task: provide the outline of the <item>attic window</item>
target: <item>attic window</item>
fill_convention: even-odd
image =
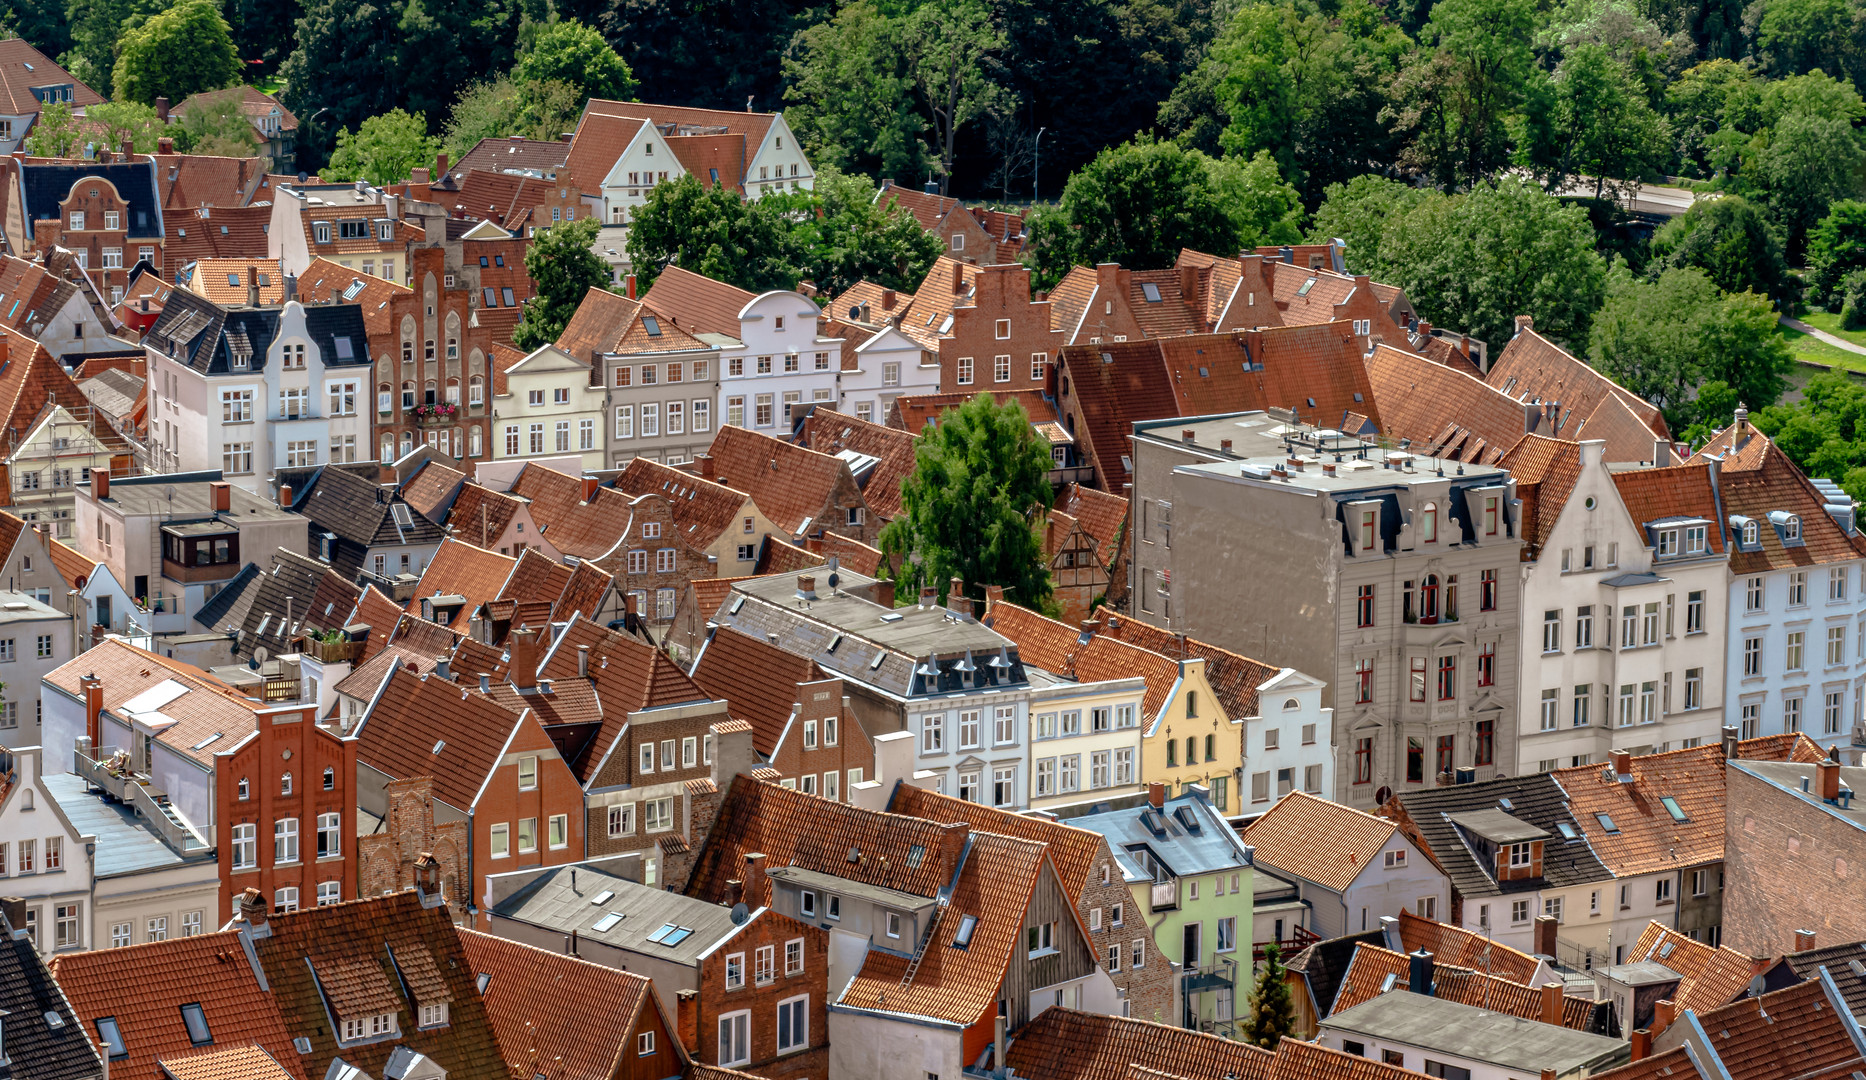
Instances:
[[[1673,820],[1677,822],[1684,822],[1688,820],[1686,814],[1680,807],[1674,797],[1666,796],[1661,798],[1661,803]]]
[[[1595,816],[1601,827],[1609,834],[1616,834],[1620,831],[1608,813],[1596,813]]]
[[[188,1035],[192,1044],[196,1046],[209,1045],[213,1040],[201,1005],[197,1003],[183,1004],[180,1009]]]
[[[624,918],[623,913],[611,912],[604,915],[592,925],[592,929],[597,932],[608,932]]]
[[[825,651],[833,654],[843,639],[843,634],[837,633],[832,638]]]
[[[1507,797],[1503,797],[1498,800],[1499,808],[1505,811],[1509,811],[1513,810],[1513,802]]]
[[[210,745],[222,737],[223,733],[217,731],[198,742],[190,748],[194,751],[199,751]]]
[[[346,300],[352,300],[364,290],[365,284],[360,278],[356,278],[345,290],[342,297]]]
[[[229,286],[236,286],[240,285],[239,274],[231,271],[227,276]]]
[[[968,914],[963,916],[953,942],[954,947],[963,949],[968,948],[977,923],[976,916]]]
[[[649,336],[661,336],[662,332],[660,325],[657,318],[653,316],[643,316],[642,322],[646,331]]]
[[[728,613],[736,615],[744,605],[746,598],[743,595],[735,597],[728,609]]]
[[[1397,982],[1397,973],[1389,972],[1384,977],[1381,986],[1380,993],[1385,993],[1393,990]]]
[[[1307,407],[1312,408],[1316,408],[1316,400],[1312,397],[1305,398]]]
[[[1302,284],[1297,290],[1296,295],[1300,297],[1306,297],[1307,293],[1311,290],[1318,280],[1316,277],[1311,277]]]
[[[1574,827],[1567,822],[1558,822],[1557,825],[1558,830],[1566,841],[1573,841],[1577,839],[1577,833]]]
[[[354,358],[352,339],[346,335],[340,335],[333,338],[337,359],[350,359]]]
[[[1147,302],[1152,303],[1158,303],[1162,301],[1162,297],[1159,288],[1155,283],[1142,283],[1143,294]]]
[[[591,901],[592,904],[599,906],[607,902],[614,896],[613,890],[604,890],[596,895]]]
[[[438,755],[445,747],[445,740],[438,740],[434,745],[431,751],[431,755]]]
[[[115,1017],[99,1018],[95,1023],[100,1039],[107,1049],[109,1059],[121,1058],[127,1056],[127,1050]]]

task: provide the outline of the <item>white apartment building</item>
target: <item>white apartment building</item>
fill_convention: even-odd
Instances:
[[[671,266],[656,279],[642,303],[675,319],[678,326],[719,349],[719,404],[716,411],[722,424],[752,428],[786,440],[791,436],[793,411],[807,403],[837,403],[843,340],[823,333],[823,314],[812,300],[795,291],[774,291],[757,294]]]
[[[904,395],[928,395],[939,393],[940,367],[938,355],[925,350],[896,326],[888,325],[872,332],[860,331],[857,336],[864,338],[853,350],[853,366],[845,363],[841,372],[838,411],[877,424],[885,424],[889,408],[895,399]]]
[[[351,305],[305,306],[293,300],[276,309],[225,309],[185,291],[176,291],[145,339],[149,376],[150,471],[163,473],[219,470],[228,481],[256,495],[270,495],[270,473],[279,468],[368,460],[370,423],[366,410],[370,360],[361,309]]]
[[[1714,477],[1705,462],[1658,468],[1609,467],[1602,459],[1605,442],[1592,440],[1570,445],[1542,439],[1544,459],[1506,463],[1520,484],[1533,484],[1538,504],[1536,535],[1527,538],[1533,559],[1521,563],[1522,625],[1517,771],[1524,773],[1603,762],[1613,748],[1644,754],[1716,742],[1723,718],[1726,549]]]
[[[88,839],[60,807],[48,783],[41,747],[35,745],[0,752],[0,759],[14,779],[0,795],[0,875],[8,895],[22,897],[26,904],[25,929],[41,955],[92,948],[92,871],[85,847]],[[68,753],[52,763],[53,772],[66,772],[71,763]]]
[[[82,614],[74,618],[22,592],[0,592],[0,747],[11,749],[41,745],[42,733],[38,687],[40,678],[72,657]]]
[[[1249,817],[1263,813],[1272,803],[1297,790],[1327,798],[1335,789],[1335,750],[1332,739],[1334,710],[1321,705],[1326,683],[1292,668],[1283,668],[1258,687],[1259,715],[1244,718],[1244,772],[1249,779],[1243,811]]]
[[[1734,424],[1697,455],[1715,461],[1729,535],[1726,712],[1744,738],[1800,731],[1825,746],[1866,741],[1859,732],[1866,719],[1866,613],[1859,602],[1866,585],[1866,540],[1860,536],[1851,499],[1829,482],[1810,482],[1774,443],[1750,426],[1741,409]]]
[[[582,470],[604,469],[604,416],[607,396],[601,384],[591,385],[591,365],[554,346],[545,345],[506,368],[505,393],[493,395],[493,461],[512,461],[575,456]]]

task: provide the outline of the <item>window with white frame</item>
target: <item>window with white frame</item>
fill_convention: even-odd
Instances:
[[[809,997],[806,995],[781,1001],[777,1007],[777,1052],[781,1054],[805,1048],[808,1044],[808,1011]]]
[[[231,840],[233,858],[232,865],[234,870],[251,869],[257,867],[256,854],[256,828],[255,824],[236,824],[232,827]]]
[[[722,1067],[732,1067],[747,1064],[750,1060],[749,1011],[742,1010],[722,1015],[718,1021],[718,1064]]]

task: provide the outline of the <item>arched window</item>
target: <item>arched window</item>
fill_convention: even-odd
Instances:
[[[394,461],[394,436],[390,433],[384,433],[380,438],[379,462],[388,463]]]
[[[1197,737],[1188,737],[1186,740],[1186,765],[1194,764],[1197,760]]]
[[[400,446],[401,454],[405,456],[413,450],[414,446],[414,435],[410,432],[403,432],[400,437]]]
[[[393,410],[393,389],[390,383],[384,382],[379,384],[377,392],[377,408],[379,413],[390,414]]]
[[[292,795],[293,776],[289,771],[281,775],[280,788],[280,795]]]
[[[479,375],[473,375],[469,382],[469,405],[476,407],[484,406],[484,377]]]
[[[248,778],[242,778],[238,781],[237,790],[237,797],[239,801],[245,801],[249,799],[250,795],[250,786]]]
[[[471,429],[470,440],[470,456],[477,457],[481,455],[482,451],[482,436],[480,427],[475,426]]]
[[[1426,543],[1435,543],[1437,539],[1438,515],[1438,509],[1435,503],[1426,503],[1422,513],[1420,534],[1421,542]]]
[[[1439,613],[1438,604],[1439,581],[1437,575],[1427,575],[1423,580],[1421,594],[1421,622],[1436,622]]]
[[[1743,527],[1743,543],[1750,545],[1755,545],[1758,541],[1758,526],[1756,522],[1752,520],[1745,523]]]
[[[323,790],[334,790],[335,782],[335,772],[333,767],[326,767],[323,771]]]
[[[1298,699],[1292,698],[1284,702],[1282,707],[1284,711],[1292,711],[1299,710],[1301,706]]]
[[[402,343],[402,360],[404,364],[413,363],[413,341],[404,339]]]
[[[415,405],[415,384],[411,381],[403,381],[401,392],[403,409],[412,409]]]
[[[424,383],[424,402],[431,405],[437,402],[436,380],[430,379]]]
[[[458,405],[460,401],[460,382],[457,377],[448,379],[446,386],[446,401],[451,404]]]
[[[459,354],[458,351],[458,343],[457,339],[453,337],[448,337],[446,344],[446,359],[457,359]]]

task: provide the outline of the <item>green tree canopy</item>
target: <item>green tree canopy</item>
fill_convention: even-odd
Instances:
[[[523,50],[513,70],[513,78],[521,84],[536,84],[554,81],[568,84],[578,99],[599,98],[614,100],[632,100],[638,84],[623,59],[596,31],[571,18],[539,27]]]
[[[1510,158],[1509,121],[1523,93],[1531,63],[1530,41],[1536,15],[1531,0],[1438,0],[1420,34],[1421,47],[1408,58],[1392,89],[1393,102],[1384,114],[1407,143],[1399,161],[1424,171],[1444,185],[1475,183],[1502,168]]]
[[[1840,484],[1856,501],[1866,499],[1866,388],[1841,371],[1816,374],[1803,389],[1801,400],[1751,411],[1751,421],[1766,434],[1808,475],[1828,479]]]
[[[1265,964],[1257,971],[1249,999],[1249,1010],[1242,1025],[1241,1042],[1274,1051],[1283,1038],[1295,1036],[1296,1019],[1285,967],[1280,958],[1280,947],[1273,942],[1265,946]]]
[[[520,322],[513,330],[513,343],[528,351],[556,340],[590,289],[605,289],[611,281],[611,270],[592,248],[601,225],[592,217],[552,225],[535,233],[525,255],[526,270],[536,289],[536,296],[526,303]]]
[[[952,577],[964,580],[969,597],[982,599],[986,585],[1004,586],[1009,601],[1038,610],[1052,610],[1052,586],[1039,532],[1055,497],[1047,476],[1052,463],[1048,443],[1036,435],[1023,408],[1014,398],[999,406],[988,394],[977,395],[961,407],[949,411],[915,443],[916,468],[901,486],[903,514],[883,528],[879,544],[894,568],[900,596],[913,596],[923,585],[937,588],[944,600]]]
[[[1776,332],[1776,314],[1768,299],[1754,293],[1725,294],[1699,269],[1687,267],[1667,270],[1654,281],[1641,281],[1624,272],[1617,272],[1590,336],[1588,354],[1594,366],[1629,390],[1662,408],[1674,430],[1684,430],[1697,420],[1719,419],[1704,415],[1699,389],[1715,381],[1752,409],[1773,404],[1781,395],[1791,361],[1785,344]]]
[[[177,123],[169,125],[164,133],[174,136],[177,149],[184,153],[200,155],[234,157],[250,157],[256,150],[255,131],[237,96],[229,95],[224,98],[197,104],[186,111]],[[94,118],[99,107],[94,106],[86,112]],[[282,168],[288,163],[279,163]]]
[[[1580,345],[1603,293],[1606,266],[1595,250],[1595,235],[1585,209],[1553,197],[1529,180],[1504,176],[1457,195],[1428,194],[1401,215],[1390,218],[1381,233],[1376,260],[1349,253],[1359,271],[1405,289],[1421,316],[1440,326],[1462,328],[1498,348],[1513,334],[1515,315],[1531,314],[1540,333]]]
[[[1369,267],[1384,267],[1380,249],[1381,238],[1389,221],[1405,214],[1430,196],[1427,191],[1399,181],[1364,173],[1347,182],[1329,185],[1313,217],[1307,237],[1309,243],[1326,243],[1336,238],[1346,242],[1346,262],[1358,272],[1374,273]]]
[[[86,139],[78,120],[73,114],[69,105],[62,103],[51,103],[44,106],[26,138],[26,148],[29,155],[47,157],[74,157],[79,155]]]
[[[1810,233],[1808,247],[1808,262],[1812,275],[1812,283],[1818,295],[1831,305],[1842,278],[1855,271],[1866,269],[1866,201],[1844,200],[1832,204],[1828,214]]]
[[[105,102],[87,107],[83,124],[92,130],[91,138],[101,147],[116,151],[126,139],[132,141],[135,152],[142,154],[155,153],[158,138],[168,134],[167,125],[160,121],[153,107],[137,103],[121,102]],[[242,156],[251,153],[250,140]]]
[[[1027,222],[1036,248],[1037,274],[1041,284],[1053,284],[1075,263],[1119,262],[1133,268],[1154,268],[1172,265],[1182,247],[1217,253],[1233,253],[1256,236],[1245,236],[1220,184],[1243,186],[1265,184],[1265,169],[1254,169],[1248,177],[1224,175],[1205,154],[1142,136],[1124,146],[1110,148],[1069,178],[1056,215],[1039,215]],[[1270,202],[1276,202],[1277,192],[1269,191]]]
[[[1719,288],[1727,292],[1755,291],[1784,306],[1792,298],[1793,288],[1780,240],[1761,208],[1739,196],[1732,195],[1700,201],[1659,229],[1652,238],[1649,272],[1655,275],[1673,267],[1697,267]]]
[[[917,220],[890,198],[877,202],[875,184],[865,176],[845,174],[830,166],[819,165],[806,211],[795,216],[794,234],[801,252],[803,270],[824,295],[835,296],[863,279],[876,282],[886,287],[908,292],[915,290],[942,250],[940,239],[921,227]]]
[[[1858,78],[1866,75],[1866,6],[1855,0],[1770,0],[1762,6],[1756,37],[1756,50],[1771,73],[1778,75],[1802,74],[1817,69]]]
[[[644,289],[671,262],[691,272],[722,280],[751,291],[794,288],[798,280],[799,250],[786,214],[807,204],[802,196],[774,195],[748,201],[727,187],[707,187],[691,173],[657,184],[631,215],[627,246],[630,261]]]
[[[1670,157],[1671,143],[1668,125],[1647,101],[1645,91],[1626,64],[1614,58],[1605,45],[1584,42],[1570,48],[1552,77],[1530,79],[1517,162],[1532,169],[1552,189],[1559,190],[1576,177],[1592,177],[1596,197],[1633,189],[1638,180]]]
[[[816,165],[864,171],[913,184],[930,175],[931,160],[921,136],[928,122],[915,105],[902,21],[888,17],[872,0],[850,0],[833,17],[801,31],[783,60],[786,82],[787,122],[804,142]]]
[[[1760,172],[1768,187],[1768,202],[1788,236],[1791,254],[1801,249],[1805,232],[1828,214],[1831,204],[1860,195],[1862,167],[1866,160],[1860,134],[1847,119],[1834,115],[1819,115],[1797,111],[1784,116],[1774,127],[1766,149],[1759,155]]]
[[[214,0],[184,0],[150,18],[139,27],[126,31],[118,41],[114,74],[115,96],[121,100],[151,105],[158,95],[178,102],[198,92],[217,89],[239,82],[243,71],[233,46],[230,29]]]
[[[339,132],[336,146],[322,175],[327,180],[343,181],[361,178],[377,185],[399,183],[407,180],[413,168],[429,165],[434,161],[441,147],[440,139],[428,137],[425,118],[396,109],[364,121],[354,133],[347,128]]]
[[[903,39],[907,44],[907,70],[931,121],[942,194],[946,192],[957,152],[959,132],[984,115],[1015,109],[1013,99],[995,77],[999,68],[998,55],[1006,45],[1004,34],[993,22],[990,14],[978,0],[926,0],[906,20]]]

